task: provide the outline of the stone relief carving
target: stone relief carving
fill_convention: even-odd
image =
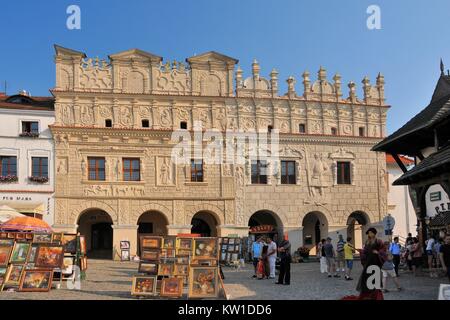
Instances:
[[[352,132],[352,126],[350,124],[346,124],[343,126],[343,130],[344,134],[351,134]]]
[[[179,69],[177,69],[177,64],[175,61],[172,68],[166,65],[157,71],[156,80],[156,84],[157,90],[162,91],[169,92],[175,94],[189,94],[191,90],[191,80],[190,71],[185,69],[184,64],[178,62]]]
[[[199,118],[202,124],[203,128],[208,128],[209,124],[209,110],[202,110],[200,113]]]
[[[68,171],[68,159],[66,158],[60,158],[62,159],[58,159],[57,170],[57,174],[60,175],[67,175]]]
[[[81,167],[82,179],[85,179],[87,176],[87,169],[86,160],[83,158],[81,162]]]
[[[161,126],[166,127],[170,127],[172,122],[171,117],[170,109],[168,108],[163,108],[160,115],[160,122]]]
[[[133,118],[132,111],[130,107],[120,107],[119,112],[120,112],[119,123],[124,127],[131,127],[133,124]]]
[[[141,196],[145,196],[145,190],[143,186],[108,186],[92,185],[84,189],[84,196],[96,196],[128,197],[132,196],[134,197]]]
[[[112,116],[112,109],[108,106],[100,106],[99,110],[100,114],[103,118],[111,118]]]
[[[84,106],[81,106],[81,123],[84,125],[89,126],[94,124],[94,120],[93,109],[91,106],[82,105]]]
[[[151,112],[150,107],[146,106],[140,106],[139,109],[139,115],[143,118],[150,118],[151,114]]]
[[[327,185],[325,179],[325,175],[329,169],[328,165],[323,161],[321,153],[314,154],[314,159],[312,163],[311,169],[310,182],[310,191],[312,196],[314,197],[318,194],[316,192],[317,190],[322,197],[323,194],[323,190]]]
[[[112,69],[110,65],[104,60],[94,59],[90,58],[88,59],[83,59],[79,68],[80,72],[80,87],[84,89],[112,89]]]
[[[288,121],[284,120],[280,122],[280,131],[283,133],[288,133],[289,131],[289,125]]]
[[[312,124],[312,131],[313,133],[318,134],[322,133],[321,127],[322,127],[320,123],[320,122],[317,121],[313,121]]]
[[[174,166],[170,158],[165,157],[163,158],[158,158],[157,161],[158,167],[157,165],[158,171],[158,181],[157,181],[159,185],[174,185]]]
[[[218,111],[216,118],[216,122],[218,127],[222,130],[226,130],[227,122],[226,114],[225,113],[225,108],[220,108]]]
[[[301,151],[295,148],[289,147],[291,146],[287,146],[283,148],[279,152],[281,156],[288,157],[296,157],[300,159],[304,158],[301,152]]]
[[[114,174],[115,172],[116,181],[119,181],[119,179],[121,171],[121,161],[120,159],[116,159],[115,163]]]
[[[334,160],[335,159],[347,159],[352,160],[356,157],[354,153],[346,150],[345,148],[341,147],[333,153],[330,153],[328,157]]]
[[[72,106],[68,105],[61,105],[59,108],[60,112],[59,113],[59,120],[61,124],[65,125],[69,125],[73,123],[73,110]]]
[[[232,176],[232,164],[223,164],[223,176],[227,176],[228,177]]]

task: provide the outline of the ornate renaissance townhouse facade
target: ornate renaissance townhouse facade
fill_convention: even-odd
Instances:
[[[56,46],[56,84],[52,91],[55,98],[56,122],[51,127],[55,142],[56,175],[55,212],[54,230],[86,234],[88,249],[112,252],[115,259],[121,239],[131,241],[132,254],[137,252],[138,234],[160,234],[199,233],[213,236],[248,235],[250,226],[271,226],[278,237],[287,231],[294,248],[302,245],[313,246],[323,237],[352,234],[357,242],[363,241],[364,230],[370,225],[378,226],[387,212],[386,163],[385,153],[370,152],[370,148],[385,137],[386,114],[389,106],[384,103],[384,77],[379,74],[373,86],[367,77],[362,81],[364,97],[357,98],[355,82],[343,87],[340,75],[336,74],[331,81],[327,79],[326,70],[321,67],[315,80],[307,71],[302,74],[303,93],[299,93],[294,76],[287,79],[287,94],[279,94],[277,70],[273,70],[267,79],[261,76],[259,62],[253,61],[251,77],[246,77],[235,59],[213,51],[187,58],[185,62],[164,62],[162,57],[136,49],[110,55],[108,60],[91,59],[81,52]],[[260,132],[279,132],[279,159],[268,162],[255,160],[247,156],[243,164],[209,164],[194,155],[190,164],[175,164],[170,155],[176,143],[171,138],[173,131],[182,129],[192,134],[195,123],[200,123],[204,129],[214,128],[223,133],[227,131]],[[349,91],[345,98],[343,91]]]

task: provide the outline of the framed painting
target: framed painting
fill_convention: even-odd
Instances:
[[[132,284],[131,295],[136,296],[152,296],[156,294],[156,288],[157,278],[152,276],[133,276]]]
[[[176,260],[176,264],[189,264],[189,257],[187,256],[180,256],[182,257],[177,257]]]
[[[140,261],[138,271],[140,273],[145,273],[149,275],[155,275],[155,277],[158,273],[158,263],[154,262],[148,262]]]
[[[190,267],[189,284],[189,289],[188,294],[190,298],[216,298],[218,294],[218,271],[217,267]]]
[[[79,237],[80,249],[80,253],[83,255],[87,254],[86,253],[86,240],[85,236],[81,235]]]
[[[234,245],[235,241],[235,239],[233,238],[229,238],[228,240],[228,244],[233,245]]]
[[[146,249],[157,249],[161,248],[162,241],[162,237],[156,236],[141,236],[140,239],[141,250]]]
[[[0,239],[4,239],[7,238],[7,232],[0,232]]]
[[[64,257],[63,260],[63,264],[61,270],[62,274],[72,274],[74,270],[74,263],[75,257]]]
[[[53,277],[53,270],[49,269],[35,269],[31,270],[25,270],[20,282],[19,291],[26,292],[48,292],[51,288]]]
[[[217,259],[217,238],[195,238],[194,241],[194,251],[193,258],[196,259]]]
[[[27,259],[27,263],[34,263],[35,261],[36,253],[39,246],[39,244],[31,244],[31,249],[30,247],[29,253]]]
[[[63,238],[63,233],[53,233],[52,236],[51,242],[56,243],[61,243]]]
[[[35,266],[39,268],[61,268],[63,263],[64,253],[64,248],[62,245],[52,244],[40,244],[36,251]]]
[[[130,250],[121,250],[121,261],[130,261]]]
[[[75,234],[63,234],[61,243],[64,247],[64,250],[66,253],[75,254],[77,253],[77,235]]]
[[[16,239],[19,240],[25,240],[26,238],[26,234],[21,232],[20,232],[16,234]]]
[[[161,290],[161,294],[160,292],[161,297],[172,297],[177,298],[182,296],[183,288],[183,279],[174,277],[176,278],[166,278],[162,279]]]
[[[141,260],[148,260],[146,261],[153,260],[159,260],[160,254],[159,250],[142,250],[141,255]]]
[[[182,279],[183,285],[184,286],[188,286],[189,282],[188,279],[190,278],[187,276],[175,276],[178,278]]]
[[[185,264],[175,264],[174,269],[174,274],[178,276],[189,276],[189,265]]]
[[[158,273],[159,276],[172,276],[174,271],[174,266],[176,265],[172,264],[162,263],[163,264],[159,264]]]
[[[193,239],[191,238],[178,238],[177,241],[177,249],[187,250],[191,250],[192,248]]]
[[[9,232],[7,234],[7,238],[10,239],[15,239],[15,233]]]
[[[213,259],[194,259],[191,261],[191,265],[194,266],[217,266],[217,260]]]
[[[13,264],[26,263],[28,255],[31,245],[29,242],[15,242],[13,250],[10,259],[10,263]]]
[[[80,267],[81,271],[83,271],[87,270],[88,266],[88,260],[86,256],[80,258]]]
[[[176,255],[179,256],[189,256],[187,257],[191,256],[192,252],[191,249],[177,249]]]
[[[176,255],[175,248],[169,248],[165,249],[162,249],[161,252],[161,257],[168,258],[174,258]]]
[[[33,238],[33,234],[30,233],[26,233],[28,234],[25,234],[25,239],[30,240],[34,239]]]
[[[48,233],[38,233],[33,235],[33,242],[36,243],[51,243],[52,241],[52,234]]]
[[[7,267],[10,259],[11,253],[14,247],[14,245],[0,245],[0,267]]]
[[[163,240],[163,248],[168,249],[168,248],[175,249],[176,245],[176,237],[164,237]]]
[[[5,286],[17,286],[20,284],[20,280],[24,269],[24,264],[11,264],[8,268],[7,272],[6,273],[5,280],[4,282]]]
[[[1,290],[1,289],[4,283],[7,271],[8,268],[6,267],[0,267],[0,292]]]
[[[120,249],[123,250],[130,250],[130,241],[120,241]]]

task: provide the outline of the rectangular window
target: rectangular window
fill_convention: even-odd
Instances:
[[[39,133],[39,126],[37,121],[22,121],[22,133]]]
[[[251,180],[252,184],[267,184],[267,166],[266,161],[256,160],[258,161],[252,161],[251,168]]]
[[[350,162],[337,162],[337,184],[351,184],[351,166]]]
[[[105,127],[112,127],[112,120],[110,119],[106,119],[105,122]]]
[[[331,135],[337,135],[337,128],[333,127],[331,129]]]
[[[10,175],[13,176],[17,176],[17,158],[14,156],[1,156],[0,159],[1,166],[0,169],[0,176],[6,176]]]
[[[296,184],[296,174],[295,169],[296,165],[295,161],[281,161],[281,184]]]
[[[105,179],[105,158],[95,157],[88,157],[88,169],[89,173],[88,179],[91,180],[95,180],[104,181]]]
[[[187,122],[183,121],[181,122],[180,123],[180,129],[187,129]]]
[[[306,133],[306,128],[305,124],[299,124],[299,133]]]
[[[140,159],[136,158],[124,158],[123,161],[123,180],[126,181],[140,181]]]
[[[365,136],[365,128],[363,127],[359,127],[359,136]]]
[[[202,182],[204,181],[203,170],[203,160],[193,159],[191,159],[191,182]]]
[[[32,157],[32,176],[35,177],[44,177],[48,178],[48,158],[44,157]]]
[[[142,122],[142,127],[144,128],[148,128],[150,127],[149,122],[149,120],[145,119],[143,119]]]

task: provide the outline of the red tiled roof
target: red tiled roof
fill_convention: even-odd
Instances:
[[[400,155],[399,156],[400,160],[406,165],[414,164],[414,160],[404,156]],[[386,154],[386,163],[389,164],[396,164],[396,162],[392,155],[388,154]]]
[[[31,100],[29,103],[22,103],[8,102],[7,100],[14,96],[8,96],[0,93],[0,108],[5,109],[33,110],[54,111],[54,97],[29,96],[25,96]],[[18,95],[13,95],[16,96]]]

